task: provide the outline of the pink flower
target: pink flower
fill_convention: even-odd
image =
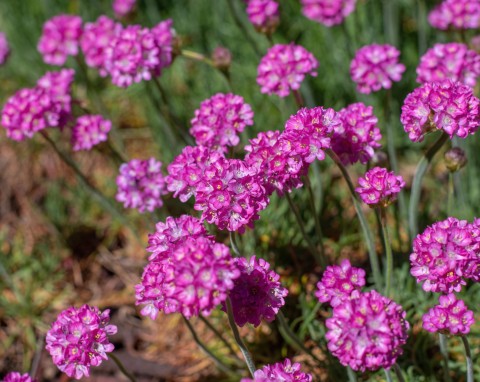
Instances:
[[[242,378],[241,382],[311,382],[313,377],[309,374],[301,372],[301,364],[297,363],[292,363],[288,358],[281,362],[271,365],[266,365],[261,369],[255,371],[253,379],[249,378]]]
[[[62,14],[53,17],[44,24],[42,34],[37,47],[38,51],[42,54],[44,62],[51,65],[63,65],[66,61],[68,56],[74,56],[78,54],[79,39],[82,33],[82,21],[81,17],[72,15]]]
[[[113,0],[113,4],[112,5],[114,12],[117,17],[121,17],[125,16],[130,13],[135,5],[136,1],[137,0]]]
[[[3,377],[2,382],[36,382],[36,380],[31,378],[28,374],[28,373],[23,374],[23,375],[17,372],[11,372],[9,373]]]
[[[56,320],[52,325],[51,329],[47,332],[46,341],[46,348],[52,357],[53,361],[62,372],[76,379],[80,379],[85,376],[89,378],[90,367],[100,365],[103,360],[108,360],[107,353],[112,352],[115,346],[109,342],[108,336],[116,333],[118,328],[114,325],[109,325],[109,309],[102,312],[96,307],[85,305],[79,308],[72,307],[60,313]]]
[[[443,81],[441,80],[449,79],[455,82],[460,82],[473,88],[475,87],[477,78],[480,74],[480,55],[476,52],[467,48],[466,44],[454,43],[446,44],[435,44],[433,48],[429,49],[421,58],[420,63],[416,70],[417,74],[417,82],[422,83]]]
[[[310,19],[318,22],[328,27],[335,26],[333,25],[341,24],[348,15],[353,12],[355,8],[356,0],[301,0],[302,6],[302,11],[305,16]]]
[[[253,125],[253,112],[249,104],[245,103],[242,97],[230,93],[226,94],[219,93],[202,102],[199,109],[195,110],[195,117],[191,120],[192,128],[189,130],[199,146],[205,146],[215,150],[219,149],[226,151],[226,146],[236,146],[239,142],[239,138],[238,133],[242,132],[246,126]]]
[[[386,168],[375,167],[365,173],[364,177],[359,177],[359,183],[360,187],[356,188],[355,190],[360,196],[363,202],[373,207],[385,207],[396,200],[398,194],[405,185],[403,178],[394,174],[394,172],[389,172]]]
[[[274,32],[280,21],[279,6],[278,2],[274,0],[248,0],[247,10],[248,18],[255,28],[255,29],[261,33],[267,34],[271,34]]]
[[[285,304],[284,298],[288,294],[288,290],[282,286],[279,280],[280,276],[273,270],[270,270],[270,264],[263,259],[253,256],[248,260],[245,258],[234,258],[235,266],[240,270],[240,275],[234,282],[234,287],[229,293],[231,301],[234,318],[237,325],[243,327],[246,323],[250,323],[255,327],[259,326],[262,320],[269,322],[273,321],[280,308]],[[221,309],[226,311],[226,306],[224,302]]]
[[[437,130],[442,130],[452,138],[456,135],[461,138],[465,138],[470,134],[474,134],[480,125],[479,106],[479,99],[475,97],[471,88],[460,83],[456,83],[448,80],[441,82],[427,83],[416,89],[407,96],[402,107],[401,120],[405,131],[409,134],[409,138],[414,142],[418,142],[422,141],[426,133]]]
[[[473,311],[469,310],[462,300],[457,300],[456,296],[452,293],[451,294],[439,296],[439,305],[432,308],[422,317],[423,325],[424,329],[430,332],[440,332],[444,334],[451,334],[456,335],[469,334],[471,325],[474,323],[474,315]]]
[[[151,212],[163,205],[161,196],[166,194],[165,181],[161,171],[162,163],[152,158],[145,160],[134,159],[127,163],[120,165],[120,173],[117,177],[116,181],[118,189],[116,196],[116,200],[123,203],[125,208],[136,208],[142,213],[146,210]]]
[[[397,82],[401,80],[403,73],[406,69],[404,65],[398,62],[400,51],[391,45],[386,44],[382,45],[376,44],[370,44],[359,49],[351,63],[350,72],[352,79],[357,85],[357,89],[360,93],[369,94],[377,91],[383,88],[390,89],[393,82]]]
[[[326,326],[328,330],[326,337],[329,349],[334,356],[338,358],[341,364],[350,367],[356,371],[376,370],[380,368],[389,369],[403,352],[402,346],[406,343],[409,324],[405,319],[406,314],[400,305],[374,291],[361,293],[355,298],[343,300],[340,304],[334,307],[332,317],[326,320]]]
[[[477,29],[480,25],[480,2],[477,0],[445,0],[435,7],[428,15],[428,20],[431,25],[437,29],[446,30],[450,28],[459,29]]]
[[[107,141],[109,132],[111,128],[111,121],[103,119],[102,115],[85,115],[78,118],[75,125],[72,130],[72,143],[74,151],[85,150],[89,150],[94,146],[102,142]]]
[[[281,97],[285,97],[289,95],[292,90],[298,90],[307,73],[313,76],[317,75],[316,70],[318,66],[318,62],[313,55],[301,46],[292,43],[287,45],[277,44],[268,50],[267,54],[262,58],[257,71],[257,82],[261,87],[261,93],[276,94]]]
[[[317,284],[317,290],[314,295],[323,303],[328,302],[333,307],[340,305],[345,299],[356,298],[361,289],[365,284],[365,273],[364,269],[352,267],[349,260],[346,259],[342,261],[341,266],[333,265],[326,268],[321,280]]]
[[[0,32],[0,66],[4,64],[6,61],[10,53],[10,48],[8,42],[4,33]]]
[[[365,164],[374,157],[374,149],[381,147],[380,142],[382,137],[379,128],[377,127],[378,121],[377,117],[374,115],[372,106],[366,106],[362,103],[356,103],[348,106],[338,112],[341,122],[334,130],[332,138],[332,149],[340,158],[345,165],[352,164],[358,162]]]

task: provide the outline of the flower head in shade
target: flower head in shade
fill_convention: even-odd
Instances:
[[[403,73],[406,69],[404,65],[398,62],[400,54],[399,50],[392,46],[387,44],[381,45],[377,44],[373,44],[362,47],[358,50],[350,66],[350,74],[352,79],[357,85],[357,90],[361,93],[367,94],[378,91],[383,88],[390,89],[393,82],[397,82],[401,80]]]
[[[3,32],[0,32],[0,66],[3,65],[6,61],[10,53],[10,49],[6,36]]]
[[[480,25],[480,2],[477,0],[445,0],[435,7],[428,15],[428,20],[431,25],[437,29],[446,30],[450,28],[459,29],[477,29]]]
[[[101,115],[85,115],[78,118],[75,125],[72,130],[72,143],[74,151],[85,150],[89,150],[94,146],[108,139],[108,133],[111,128],[111,123],[109,120],[105,120]]]
[[[161,196],[166,194],[165,181],[161,171],[162,163],[152,158],[145,160],[134,159],[127,163],[120,165],[120,172],[116,180],[118,188],[116,196],[116,200],[123,203],[125,208],[136,208],[142,213],[146,210],[151,212],[156,208],[162,207],[163,203]]]
[[[457,300],[456,296],[452,293],[451,294],[439,296],[439,304],[429,310],[422,318],[424,329],[431,332],[439,332],[445,334],[452,334],[456,335],[469,334],[471,325],[474,323],[474,313],[470,309],[469,311],[463,300]]]
[[[234,287],[229,293],[231,301],[234,318],[237,325],[241,327],[248,323],[256,327],[259,326],[262,320],[269,322],[273,321],[280,308],[285,304],[284,298],[288,294],[288,290],[282,286],[279,280],[280,276],[273,270],[270,270],[270,264],[263,259],[253,256],[248,260],[245,258],[235,258],[234,260],[237,267],[240,271],[240,275],[234,282]],[[222,308],[226,312],[225,302]]]
[[[426,291],[448,293],[459,292],[466,283],[466,278],[471,278],[477,281],[480,275],[480,235],[477,227],[463,220],[450,217],[428,227],[416,237],[413,243],[413,252],[410,256],[411,269],[410,273],[416,278],[418,283],[423,282],[422,288]]]
[[[365,164],[374,157],[374,149],[381,147],[380,142],[382,137],[378,125],[378,118],[374,115],[372,106],[367,106],[362,103],[356,103],[348,106],[338,112],[341,122],[341,124],[335,128],[331,141],[332,145],[332,149],[340,158],[345,165],[352,164],[359,162]]]
[[[311,382],[313,377],[309,374],[301,372],[301,363],[292,363],[288,358],[281,362],[271,365],[266,365],[261,369],[255,371],[253,379],[249,378],[244,378],[240,381],[242,382]]]
[[[192,128],[189,130],[199,146],[205,146],[215,150],[220,149],[226,151],[226,146],[236,146],[239,142],[239,138],[238,133],[242,132],[246,126],[253,125],[253,112],[249,104],[245,103],[242,97],[231,93],[227,94],[219,93],[202,102],[199,109],[195,110],[195,117],[191,120]]]
[[[18,372],[11,372],[9,373],[3,377],[2,382],[36,382],[36,380],[30,377],[28,373],[23,374],[23,375]]]
[[[416,89],[407,96],[402,107],[401,120],[405,130],[408,134],[410,139],[415,142],[419,142],[423,140],[426,133],[437,130],[442,130],[452,138],[455,136],[462,138],[466,138],[469,134],[475,133],[480,124],[479,106],[480,100],[474,96],[473,91],[469,86],[447,80],[442,82],[427,83]]]
[[[359,177],[359,183],[360,187],[356,188],[355,190],[360,196],[363,202],[373,207],[385,207],[396,200],[398,194],[405,185],[403,178],[394,174],[394,172],[389,172],[386,168],[375,167],[365,173],[364,177]]]
[[[429,49],[421,58],[420,63],[416,70],[417,74],[417,82],[422,83],[443,81],[441,80],[450,79],[456,82],[460,82],[473,88],[476,84],[477,78],[480,74],[480,55],[473,50],[469,50],[465,44],[455,43],[449,43],[445,44],[435,44],[433,48]]]
[[[109,310],[100,312],[98,308],[85,305],[79,308],[72,307],[60,313],[56,320],[52,325],[46,336],[46,348],[52,357],[53,361],[59,369],[70,377],[77,379],[84,377],[89,377],[90,367],[100,365],[102,361],[108,359],[107,353],[112,352],[115,346],[110,343],[108,336],[117,333],[117,326],[109,324]]]
[[[376,370],[380,368],[390,368],[403,351],[402,346],[406,343],[409,324],[405,319],[406,314],[400,305],[374,291],[361,293],[355,298],[344,300],[333,309],[332,317],[326,320],[326,326],[328,330],[326,337],[329,349],[334,356],[338,358],[342,365],[349,366],[355,371]]]
[[[37,47],[39,52],[42,54],[44,62],[51,65],[63,65],[66,61],[68,56],[74,56],[78,54],[79,39],[82,33],[82,21],[81,17],[72,15],[62,14],[53,17],[44,24],[42,34]]]
[[[112,5],[114,12],[117,17],[121,17],[125,16],[130,13],[133,9],[134,5],[135,7],[136,0],[113,0],[113,4]]]
[[[352,267],[349,260],[346,259],[342,261],[341,266],[333,265],[326,268],[321,280],[317,284],[317,290],[314,295],[323,303],[328,302],[333,307],[337,306],[344,300],[357,296],[361,289],[365,284],[365,271],[360,268]]]
[[[277,1],[273,0],[249,0],[247,7],[247,14],[250,21],[258,32],[266,34],[272,34],[275,30],[278,25],[280,20],[279,9],[279,5]]]
[[[86,23],[84,27],[84,31],[80,40],[80,46],[86,62],[87,66],[99,69],[101,75],[103,76],[108,75],[105,68],[106,62],[106,51],[111,42],[120,32],[122,28],[121,24],[114,21],[106,16],[102,15],[94,22]]]
[[[307,74],[317,76],[316,70],[318,66],[318,62],[313,55],[303,47],[292,43],[287,45],[277,44],[270,48],[265,56],[262,58],[257,70],[257,82],[261,87],[261,93],[276,94],[281,97],[285,97],[289,95],[292,90],[298,90],[302,82]]]
[[[348,15],[353,12],[355,8],[356,0],[301,0],[302,8],[302,13],[308,18],[329,27],[336,25],[341,24]]]

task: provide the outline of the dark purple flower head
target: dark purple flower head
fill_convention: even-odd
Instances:
[[[313,377],[309,374],[301,372],[301,367],[300,363],[292,363],[288,358],[281,362],[271,365],[266,365],[261,369],[255,371],[253,379],[249,378],[243,378],[240,382],[311,382]]]
[[[114,12],[117,17],[121,17],[125,16],[131,12],[132,12],[134,5],[135,7],[136,0],[113,0],[112,9],[113,7]]]
[[[102,115],[85,115],[78,118],[75,125],[72,130],[72,143],[74,151],[85,150],[89,150],[94,146],[102,142],[107,141],[109,132],[111,128],[111,121],[103,119]]]
[[[0,66],[3,65],[6,61],[10,53],[10,49],[6,36],[3,32],[0,32]]]
[[[273,0],[249,0],[247,7],[247,14],[250,21],[258,32],[270,35],[274,32],[278,25],[280,21],[279,5],[277,1]]]
[[[462,335],[469,334],[471,325],[474,323],[474,313],[470,309],[469,311],[463,300],[457,300],[456,296],[452,293],[451,294],[439,296],[439,305],[432,308],[422,317],[423,325],[424,329],[431,332],[439,332],[445,334]]]
[[[47,333],[46,340],[46,348],[52,357],[53,361],[59,369],[70,377],[77,379],[89,376],[91,366],[99,366],[103,361],[108,359],[107,353],[112,352],[115,346],[109,342],[108,336],[116,333],[118,328],[114,325],[109,325],[109,309],[102,312],[96,307],[85,305],[79,308],[72,307],[62,312]]]
[[[480,2],[477,0],[445,0],[435,7],[428,15],[428,20],[431,25],[437,29],[446,30],[450,28],[457,29],[477,29],[480,25]]]
[[[355,8],[356,0],[301,0],[302,8],[302,13],[308,18],[318,22],[328,27],[331,27],[335,25],[341,24],[348,15],[353,12]]]
[[[359,177],[359,183],[360,187],[356,188],[355,190],[360,196],[363,202],[373,207],[385,207],[396,200],[398,194],[405,185],[403,178],[394,174],[394,172],[389,172],[386,168],[375,167],[365,173],[364,177]]]
[[[31,378],[28,374],[28,373],[23,374],[23,375],[18,372],[10,372],[3,377],[2,382],[36,382],[36,380]]]

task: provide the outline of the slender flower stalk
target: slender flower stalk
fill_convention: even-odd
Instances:
[[[474,376],[473,365],[470,347],[466,336],[462,334],[461,338],[465,348],[466,359],[467,363],[467,382],[474,382]]]
[[[128,371],[118,357],[112,353],[108,355],[115,363],[123,375],[124,375],[132,382],[136,382],[136,378],[129,372]]]
[[[235,232],[233,231],[229,231],[230,240],[230,244],[234,254],[235,254],[236,257],[240,257],[242,256],[236,241],[235,236]]]
[[[261,51],[257,44],[255,40],[250,34],[246,28],[244,24],[240,18],[237,12],[234,0],[227,0],[228,7],[233,19],[234,19],[234,22],[240,30],[248,42],[252,47],[254,51],[258,57],[261,57],[262,55]]]
[[[448,354],[448,349],[447,338],[445,334],[439,333],[439,342],[440,350],[442,357],[442,363],[444,375],[444,378],[446,382],[451,382],[450,372],[448,363],[449,359]]]
[[[211,324],[209,320],[201,315],[200,314],[199,318],[207,327],[210,331],[215,334],[215,335],[228,349],[231,355],[235,357],[238,361],[240,361],[237,356],[235,351],[232,346],[227,340],[215,327],[215,326]]]
[[[298,108],[299,109],[303,108],[305,105],[303,97],[299,89],[296,89],[292,91],[294,96],[295,102]]]
[[[188,59],[190,59],[196,61],[202,62],[214,68],[215,68],[215,65],[213,61],[209,58],[200,53],[188,50],[182,49],[180,53],[180,55]]]
[[[390,292],[392,283],[393,275],[393,257],[391,245],[389,235],[386,217],[386,209],[381,207],[380,207],[378,212],[379,212],[384,243],[386,259],[386,269],[385,292],[385,296],[390,297]]]
[[[309,197],[310,207],[314,216],[315,226],[315,230],[317,238],[320,248],[320,255],[326,263],[325,250],[323,240],[323,234],[320,223],[319,216],[316,206],[314,194],[311,182],[308,174],[305,178],[305,183],[307,187],[308,195]]]
[[[391,375],[390,370],[384,369],[385,374],[387,382],[393,382],[392,376]]]
[[[349,382],[357,382],[357,376],[355,372],[350,367],[346,367],[347,371],[348,379],[349,377]]]
[[[397,363],[396,362],[393,366],[393,369],[396,374],[397,378],[399,382],[405,382],[405,380],[403,376],[402,370],[401,369]]]

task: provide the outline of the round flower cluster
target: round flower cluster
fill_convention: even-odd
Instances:
[[[9,373],[3,377],[2,382],[35,382],[36,380],[31,378],[27,373],[23,374],[23,375],[17,372],[11,372]]]
[[[428,20],[431,25],[437,29],[446,30],[450,28],[461,29],[477,29],[480,25],[480,2],[477,0],[445,0],[435,7],[428,15]]]
[[[21,141],[27,138],[33,137],[34,133],[39,131],[48,127],[63,127],[70,117],[71,109],[71,102],[70,89],[73,81],[74,71],[70,69],[64,69],[59,72],[49,72],[41,78],[39,80],[34,88],[25,88],[20,90],[7,100],[2,111],[1,123],[7,131],[7,136],[14,140]]]
[[[298,90],[307,73],[313,76],[317,75],[316,70],[318,66],[318,62],[311,53],[301,46],[292,43],[287,45],[277,44],[270,48],[265,56],[262,58],[257,70],[257,82],[261,87],[261,93],[276,94],[281,97],[285,97],[289,95],[292,90]]]
[[[380,142],[382,137],[379,128],[377,127],[378,119],[374,114],[372,106],[367,106],[362,103],[356,103],[348,106],[338,112],[341,123],[334,131],[331,139],[332,149],[340,158],[344,165],[353,164],[359,161],[363,164],[365,164],[374,157],[374,149],[381,147]]]
[[[364,177],[359,177],[359,183],[360,187],[356,188],[355,190],[360,196],[363,202],[373,207],[386,207],[391,203],[396,200],[398,194],[405,185],[405,183],[402,177],[398,176],[384,168],[375,167],[365,173]]]
[[[270,264],[263,259],[253,256],[248,260],[242,257],[234,259],[236,267],[240,270],[240,275],[234,282],[234,288],[228,293],[231,300],[233,313],[235,321],[238,326],[243,327],[246,323],[250,323],[255,327],[259,326],[262,320],[269,322],[273,321],[280,308],[285,304],[284,298],[288,294],[288,290],[282,286],[279,280],[280,277],[274,270],[270,270]],[[222,309],[226,311],[225,303],[222,303]]]
[[[3,32],[0,32],[0,66],[4,64],[6,61],[10,53],[10,49],[6,36]]]
[[[301,372],[301,363],[292,363],[288,358],[281,362],[270,365],[266,365],[261,369],[255,371],[253,379],[249,378],[242,378],[240,382],[277,382],[281,381],[288,382],[311,382],[313,377],[309,374]]]
[[[107,140],[107,135],[111,128],[111,121],[103,119],[102,115],[85,115],[78,118],[75,125],[72,130],[72,143],[74,151],[85,150],[89,150],[94,146],[102,142]]]
[[[217,151],[213,151],[206,147],[202,146],[186,146],[178,156],[168,165],[167,170],[168,174],[165,179],[168,191],[173,192],[175,197],[179,197],[182,202],[186,202],[192,195],[196,196],[197,186],[204,177],[205,169],[218,160],[223,157],[223,153]]]
[[[410,256],[411,269],[410,273],[416,278],[418,283],[424,282],[422,288],[426,291],[448,293],[459,292],[466,283],[465,279],[471,278],[478,282],[480,278],[480,226],[450,217],[426,228],[424,232],[416,237],[413,243],[413,252]]]
[[[280,20],[279,9],[279,5],[277,1],[273,0],[249,0],[247,7],[247,14],[250,21],[258,32],[266,34],[272,34],[275,30],[278,25]]]
[[[402,346],[406,343],[409,324],[405,319],[406,315],[401,306],[373,290],[366,293],[360,293],[356,298],[346,299],[334,308],[332,317],[326,320],[326,326],[328,330],[326,337],[329,349],[339,360],[344,366],[350,366],[354,371],[376,370],[380,368],[390,368],[403,351]]]
[[[351,63],[350,72],[352,79],[357,85],[357,89],[360,93],[369,94],[377,91],[383,88],[390,89],[393,82],[397,82],[401,80],[403,73],[406,69],[404,65],[398,62],[400,51],[391,45],[386,44],[382,45],[376,44],[372,44],[363,47],[359,49]]]
[[[458,300],[452,292],[451,294],[439,296],[439,305],[432,308],[422,317],[423,325],[424,329],[431,332],[440,332],[446,334],[469,334],[471,325],[474,323],[474,315],[473,311],[469,311],[463,300]]]
[[[333,307],[340,305],[345,299],[356,298],[361,289],[365,284],[365,273],[364,269],[352,267],[350,261],[346,259],[342,261],[340,266],[334,265],[326,268],[321,280],[317,284],[317,290],[314,295],[323,303],[328,302]]]
[[[120,172],[116,180],[118,191],[116,195],[116,200],[123,203],[125,208],[136,208],[142,213],[146,210],[151,212],[156,208],[162,207],[163,203],[161,196],[166,194],[165,181],[161,171],[162,163],[152,158],[145,160],[134,159],[127,163],[122,164],[119,170]]]
[[[46,348],[52,357],[53,361],[62,372],[76,379],[80,379],[84,376],[89,377],[90,367],[100,365],[102,361],[108,359],[107,353],[112,352],[115,346],[109,342],[108,336],[116,333],[118,328],[114,325],[109,325],[109,310],[100,312],[98,308],[85,305],[79,308],[72,307],[62,312],[47,333],[46,340]]]
[[[449,43],[445,44],[435,44],[433,48],[429,49],[421,58],[420,63],[416,70],[417,74],[417,82],[422,83],[443,81],[441,80],[450,79],[456,82],[460,82],[473,88],[476,84],[477,78],[480,74],[480,55],[473,50],[469,50],[465,44],[455,43]]]
[[[447,80],[442,82],[426,83],[409,94],[406,98],[402,107],[401,120],[405,130],[408,134],[410,139],[415,142],[422,141],[426,133],[437,130],[442,130],[452,138],[455,135],[461,138],[465,138],[470,134],[475,133],[480,124],[479,106],[480,100],[474,96],[473,91],[469,86]]]
[[[197,145],[204,146],[214,149],[220,149],[226,152],[226,146],[236,146],[239,142],[239,138],[238,133],[242,132],[246,126],[253,125],[253,112],[250,105],[246,104],[241,96],[235,95],[230,93],[226,94],[219,93],[202,102],[199,109],[195,110],[195,116],[191,121],[192,126],[190,132],[196,141]]]
[[[355,8],[356,0],[301,0],[303,14],[308,18],[329,27],[336,25],[341,24],[348,15],[353,12]]]
[[[48,64],[61,66],[65,63],[69,55],[74,56],[78,54],[79,39],[82,33],[82,21],[81,17],[72,15],[62,14],[53,17],[44,24],[42,34],[37,47],[39,52],[42,54],[44,62]]]
[[[112,6],[114,12],[117,17],[121,17],[125,16],[131,12],[136,2],[136,0],[114,0]]]

